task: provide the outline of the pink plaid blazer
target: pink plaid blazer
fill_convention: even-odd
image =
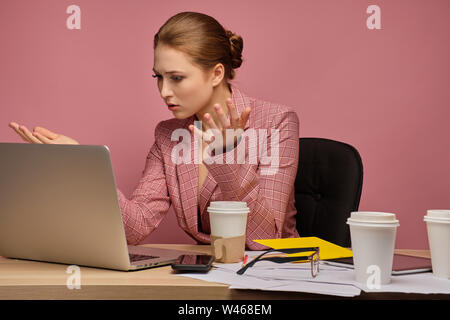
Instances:
[[[119,200],[128,244],[137,244],[159,226],[169,208],[173,204],[179,226],[199,243],[210,243],[210,226],[207,208],[210,201],[228,200],[233,201],[245,201],[250,209],[247,222],[246,241],[247,248],[257,250],[267,248],[252,241],[254,239],[297,237],[294,200],[294,183],[297,171],[299,146],[299,121],[295,111],[285,106],[255,99],[249,97],[231,84],[232,99],[240,115],[246,106],[251,106],[251,113],[243,134],[243,138],[254,128],[253,132],[263,129],[268,131],[266,156],[271,154],[271,129],[276,129],[279,134],[279,152],[277,169],[269,175],[271,164],[261,160],[261,154],[257,153],[256,162],[250,160],[252,140],[256,141],[255,135],[249,135],[238,143],[246,141],[244,165],[223,160],[221,165],[217,163],[217,156],[226,159],[227,154],[238,149],[212,157],[215,163],[207,164],[208,174],[200,191],[200,206],[197,201],[198,190],[198,160],[194,162],[194,134],[191,138],[191,163],[173,163],[171,156],[173,147],[181,142],[171,140],[172,133],[175,129],[182,128],[188,130],[188,126],[194,122],[194,116],[186,119],[172,119],[160,122],[155,129],[155,141],[148,154],[144,171],[137,187],[128,200],[118,189]]]

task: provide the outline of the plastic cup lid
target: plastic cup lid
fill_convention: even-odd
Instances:
[[[221,208],[238,209],[247,208],[247,203],[242,201],[211,201],[209,207],[212,208]]]
[[[356,223],[357,224],[363,223],[366,224],[379,224],[398,225],[398,220],[396,219],[396,215],[392,213],[380,212],[359,211],[351,213],[351,217],[347,219],[347,223],[350,224]]]
[[[439,223],[450,224],[450,219],[446,219],[432,218],[425,216],[424,219],[425,222]]]
[[[250,212],[250,209],[248,208],[234,209],[216,208],[212,208],[208,207],[207,210],[207,212],[215,214],[246,214]]]
[[[450,219],[450,210],[438,210],[432,209],[434,210],[427,210],[427,214],[425,217],[429,218],[438,219]]]

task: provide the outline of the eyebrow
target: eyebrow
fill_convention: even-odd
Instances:
[[[165,72],[165,74],[180,73],[182,73],[182,71],[172,70],[173,71],[169,71]],[[153,67],[153,71],[156,73],[160,73],[158,72],[157,72]]]

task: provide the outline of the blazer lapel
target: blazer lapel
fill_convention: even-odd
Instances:
[[[176,165],[176,169],[178,178],[180,197],[181,197],[182,215],[188,230],[194,233],[198,233],[198,223],[197,214],[198,208],[197,204],[198,184],[198,165],[194,161],[194,136],[190,134],[191,138],[191,157],[189,163],[181,163]],[[185,124],[184,128],[190,132],[188,126],[193,123],[195,117],[191,117]]]

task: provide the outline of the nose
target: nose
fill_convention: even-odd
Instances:
[[[160,79],[160,91],[161,97],[165,100],[167,100],[167,97],[169,97],[173,95],[173,94],[168,84],[166,83],[165,82],[163,78],[161,81]]]

